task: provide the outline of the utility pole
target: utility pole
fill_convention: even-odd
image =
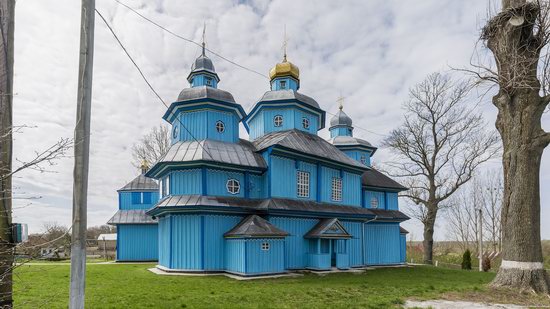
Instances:
[[[482,272],[483,270],[482,263],[483,265],[483,247],[482,228],[482,222],[483,224],[482,217],[482,207],[480,206],[476,208],[478,215],[478,243],[479,263],[479,271]]]
[[[71,269],[69,309],[83,309],[85,297],[86,242],[87,210],[87,195],[89,160],[90,128],[93,61],[94,33],[95,0],[82,0],[79,67],[78,80],[76,124],[75,129],[75,162],[73,175],[74,179],[73,188],[73,213],[71,245]]]
[[[14,248],[11,225],[12,227],[12,158],[13,140],[12,136],[13,122],[13,85],[14,43],[14,24],[15,0],[4,0],[0,2],[0,308],[13,308],[13,302],[12,267],[14,260]]]

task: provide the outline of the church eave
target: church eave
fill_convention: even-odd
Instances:
[[[367,166],[360,167],[355,165],[343,164],[339,161],[331,160],[309,153],[305,153],[279,145],[273,145],[271,148],[271,153],[275,155],[280,154],[284,155],[285,157],[296,158],[302,161],[310,163],[324,163],[323,166],[332,167],[337,169],[341,169],[352,172],[357,173],[361,173],[371,168]]]
[[[261,108],[270,109],[277,109],[286,107],[293,106],[303,111],[310,112],[316,114],[320,121],[318,131],[325,128],[325,122],[326,112],[321,109],[312,106],[304,102],[300,101],[296,99],[287,99],[289,100],[266,101],[261,101],[255,104],[255,105],[248,115],[243,119],[243,123],[248,133],[250,131],[248,121],[257,115],[256,114]]]
[[[194,110],[202,107],[205,109],[215,109],[225,111],[232,111],[236,112],[239,118],[239,121],[242,121],[246,116],[244,109],[239,104],[227,102],[219,100],[207,98],[198,99],[173,102],[162,117],[164,120],[172,124],[175,119],[177,113],[181,111]]]
[[[156,164],[147,172],[146,176],[157,179],[161,177],[166,173],[174,170],[178,170],[192,168],[201,168],[203,167],[215,169],[233,171],[239,171],[256,173],[261,174],[268,169],[264,167],[258,167],[246,166],[215,161],[207,160],[196,160],[194,161],[184,161],[186,162],[176,161],[160,162]]]

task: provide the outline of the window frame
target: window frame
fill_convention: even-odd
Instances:
[[[310,172],[298,170],[296,174],[296,194],[298,198],[309,198],[310,196],[310,179],[311,181]]]
[[[268,242],[262,242],[261,245],[261,250],[264,251],[269,251],[270,249],[270,243]]]
[[[309,118],[305,117],[302,117],[302,127],[305,129],[309,129],[310,127],[310,123]]]
[[[176,123],[176,126],[175,124],[173,128],[172,135],[173,139],[174,139],[178,138],[179,132],[179,127]]]
[[[217,120],[215,124],[216,131],[220,134],[224,133],[225,131],[225,123],[223,121],[219,120]],[[221,131],[220,129],[221,127]]]
[[[369,203],[370,203],[370,208],[378,209],[379,207],[379,201],[378,197],[374,196],[372,196]]]
[[[331,200],[337,202],[341,202],[343,199],[343,179],[340,177],[334,177],[332,178],[331,187]]]
[[[213,79],[210,77],[205,77],[205,85],[208,86],[212,86],[213,84]]]
[[[364,165],[367,165],[367,158],[366,154],[361,154],[360,158],[360,162]]]
[[[273,119],[273,123],[275,127],[282,127],[284,122],[284,119],[282,115],[275,115]],[[277,120],[279,119],[280,121]]]
[[[240,181],[234,178],[229,178],[226,183],[226,189],[229,194],[236,195],[240,193],[241,187]],[[236,189],[237,190],[233,192],[234,189]]]
[[[285,89],[286,91],[287,87],[287,81],[285,80],[281,80],[280,82],[279,80],[280,89]]]

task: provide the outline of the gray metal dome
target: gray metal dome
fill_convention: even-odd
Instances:
[[[293,100],[291,99],[297,100],[315,108],[320,109],[319,104],[312,98],[308,96],[291,89],[286,90],[277,90],[267,91],[257,103],[262,102],[276,101],[285,100]]]
[[[229,92],[215,88],[204,86],[200,86],[198,87],[186,88],[181,91],[177,99],[177,102],[208,98],[226,102],[231,103],[236,103],[233,97]]]
[[[330,123],[330,127],[341,126],[346,126],[351,127],[352,125],[352,119],[345,113],[344,113],[342,109],[340,109],[335,116],[331,118]]]
[[[191,73],[201,71],[207,71],[212,73],[216,73],[215,70],[212,60],[203,54],[202,55],[198,57],[192,65],[191,68]]]

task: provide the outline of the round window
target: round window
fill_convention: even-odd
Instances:
[[[229,179],[227,182],[226,186],[227,190],[230,194],[238,194],[240,191],[240,183],[238,180],[234,179]]]
[[[374,197],[372,197],[370,201],[371,208],[378,208],[379,204],[378,198]]]
[[[283,123],[283,117],[280,115],[276,115],[274,118],[274,126],[277,127],[281,127]]]
[[[225,126],[223,122],[221,121],[217,121],[215,127],[216,125],[216,129],[218,133],[223,133],[225,130]]]
[[[174,125],[173,130],[173,137],[175,140],[178,136],[179,130],[178,125]]]
[[[309,129],[310,124],[309,123],[309,119],[305,117],[302,120],[302,122],[303,128],[308,129]]]

